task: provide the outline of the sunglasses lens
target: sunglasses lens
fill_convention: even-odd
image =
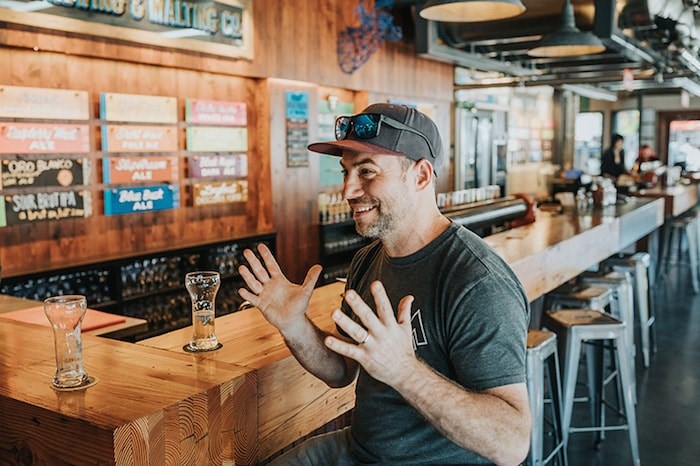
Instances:
[[[359,138],[364,139],[374,138],[378,134],[379,122],[380,120],[379,115],[369,114],[361,114],[354,117],[353,124],[355,133]]]
[[[336,119],[335,128],[335,134],[336,140],[342,140],[346,138],[348,134],[350,127],[350,117],[345,116],[341,116]]]

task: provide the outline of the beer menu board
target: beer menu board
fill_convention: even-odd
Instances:
[[[100,93],[100,118],[105,121],[118,122],[159,123],[172,124],[177,123],[177,99],[172,97],[126,94],[104,93]]]
[[[52,119],[61,120],[89,120],[89,107],[87,91],[8,86],[2,85],[0,89],[0,117],[9,118]]]
[[[186,129],[187,137],[187,150],[201,152],[243,152],[247,151],[248,145],[246,128],[232,127],[190,127]]]
[[[13,225],[32,223],[37,221],[89,217],[92,213],[90,191],[60,191],[16,194],[3,196],[4,219],[0,219],[0,224]]]
[[[89,152],[89,130],[87,125],[28,123],[0,122],[0,154],[64,153]]]
[[[203,178],[226,177],[247,177],[248,170],[247,161],[247,156],[244,154],[234,154],[232,155],[203,155],[191,156],[188,158],[189,176],[196,179]]]
[[[186,121],[190,123],[208,125],[246,126],[247,122],[246,108],[246,104],[241,102],[220,101],[196,99],[186,99],[185,111]]]
[[[65,187],[70,186],[83,185],[88,178],[87,169],[88,165],[86,158],[61,158],[39,159],[35,160],[19,156],[14,159],[5,159],[0,162],[0,189],[14,187],[23,187],[32,186],[51,187],[58,186]]]
[[[247,180],[234,180],[229,181],[206,183],[197,183],[193,185],[193,205],[196,206],[221,204],[239,202],[246,202],[248,198],[248,184]]]
[[[173,209],[179,207],[179,185],[156,185],[154,186],[133,187],[125,188],[117,188],[104,191],[104,198],[105,214],[109,216],[116,215]]]
[[[103,178],[105,183],[126,183],[147,181],[152,182],[159,182],[176,180],[179,178],[178,167],[178,158],[174,156],[156,156],[152,157],[109,157],[103,158]]]
[[[287,163],[287,167],[304,167],[309,165],[307,148],[308,142],[308,92],[301,92],[285,91],[286,109],[286,141]]]
[[[106,152],[157,152],[176,151],[178,147],[177,131],[175,127],[161,126],[106,125],[102,127],[102,149]]]

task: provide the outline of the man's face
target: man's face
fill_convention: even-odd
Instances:
[[[408,172],[411,168],[411,162],[399,156],[362,153],[344,153],[341,162],[344,174],[344,184],[343,195],[352,209],[357,231],[361,236],[383,240],[394,234],[399,233],[410,220],[413,190],[409,189]]]

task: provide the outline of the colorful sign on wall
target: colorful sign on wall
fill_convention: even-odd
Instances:
[[[303,167],[308,166],[308,152],[306,148],[308,144],[308,92],[287,91],[285,94],[286,110],[285,108],[286,120],[286,141],[287,167]]]
[[[235,180],[230,181],[207,183],[197,183],[193,185],[193,205],[198,206],[242,202],[246,202],[248,198],[248,184],[247,180]]]
[[[179,207],[179,185],[157,185],[144,187],[117,188],[104,191],[104,197],[105,215],[119,215],[124,214],[166,210]]]
[[[92,215],[90,191],[64,191],[29,193],[9,195],[4,196],[5,222],[7,226],[47,220],[56,220],[68,218],[84,218]]]
[[[247,122],[246,104],[241,102],[194,99],[186,99],[185,112],[186,110],[186,121],[190,123],[213,125],[240,126],[246,126]]]
[[[89,151],[89,132],[88,125],[24,123],[1,122],[0,127],[0,154],[50,153],[83,153]]]
[[[5,207],[5,203],[3,199],[1,202],[0,200],[0,227],[5,227],[6,225]]]
[[[77,159],[65,158],[39,159],[35,160],[24,157],[19,157],[12,159],[4,159],[0,164],[0,188],[39,186],[45,187],[56,186],[66,187],[70,186],[83,185],[88,178],[87,172],[88,164],[86,159],[82,158]]]
[[[159,152],[176,151],[178,147],[177,129],[175,127],[163,126],[108,125],[102,127],[102,150],[106,152],[117,152],[121,153],[140,152]]]
[[[161,123],[176,123],[178,119],[177,110],[177,99],[173,97],[127,94],[105,93],[100,93],[100,118],[105,121],[118,122]]]
[[[243,154],[234,154],[232,155],[197,155],[188,157],[189,175],[190,178],[196,178],[231,177],[247,177],[248,172],[247,155]]]
[[[103,159],[103,181],[105,184],[116,183],[126,183],[146,181],[153,182],[175,181],[179,179],[178,162],[178,158],[174,156],[164,156],[160,157],[107,157]]]
[[[70,120],[89,120],[89,114],[88,93],[85,91],[28,87],[7,86],[3,85],[0,89],[0,117],[7,118],[24,118]]]
[[[246,152],[248,147],[247,129],[238,127],[191,127],[186,129],[187,141],[187,150],[199,152]]]

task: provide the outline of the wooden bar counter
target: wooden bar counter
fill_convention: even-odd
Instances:
[[[350,409],[354,403],[353,387],[331,389],[304,370],[292,357],[278,332],[266,322],[256,308],[217,318],[217,335],[224,346],[219,351],[194,355],[182,351],[192,332],[187,328],[131,345],[85,334],[83,343],[86,371],[100,380],[95,386],[79,392],[55,393],[49,386],[54,367],[52,335],[50,329],[11,321],[0,321],[0,464],[113,464],[134,465],[149,464],[216,465],[255,464]],[[538,297],[659,227],[663,221],[663,200],[640,199],[586,215],[539,215],[536,223],[487,237],[487,241],[509,262],[524,283],[530,300]],[[340,305],[343,283],[337,283],[315,289],[309,316],[322,329],[333,329],[330,313]]]
[[[643,189],[634,194],[636,196],[649,198],[662,199],[665,201],[665,215],[668,219],[682,214],[695,206],[698,200],[698,184],[681,184],[670,187],[661,187],[659,186],[648,189]]]

